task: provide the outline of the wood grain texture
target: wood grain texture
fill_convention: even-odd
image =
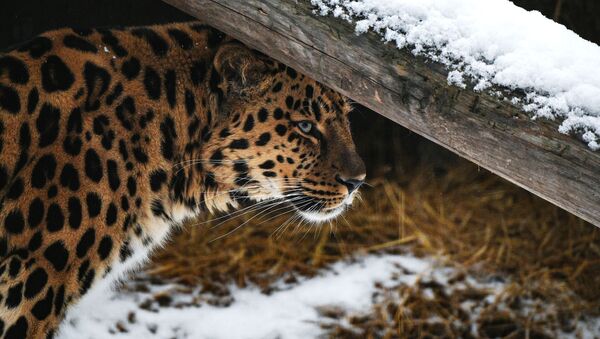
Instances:
[[[533,121],[517,107],[489,95],[447,85],[447,70],[441,65],[386,44],[374,33],[356,35],[351,24],[336,18],[314,16],[308,0],[163,0],[258,50],[303,72],[373,110],[549,201],[600,227],[600,153],[591,151],[574,137],[560,134],[557,130],[557,123],[543,120]]]

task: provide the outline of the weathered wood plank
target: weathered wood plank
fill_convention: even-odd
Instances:
[[[517,107],[486,94],[447,86],[447,72],[443,66],[414,56],[409,51],[399,51],[393,46],[385,44],[373,33],[356,36],[351,25],[339,19],[314,16],[308,0],[164,0],[169,3],[270,56],[294,67],[377,112],[547,200],[600,227],[600,153],[591,151],[575,138],[557,133],[557,123],[546,121],[532,121]]]

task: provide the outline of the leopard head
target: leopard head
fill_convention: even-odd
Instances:
[[[216,86],[220,92],[217,96],[220,120],[215,128],[210,142],[204,148],[202,157],[207,161],[214,185],[219,186],[219,191],[228,190],[236,199],[256,202],[283,201],[308,221],[321,222],[335,218],[350,206],[365,178],[365,165],[356,151],[352,137],[348,117],[352,107],[345,97],[313,80],[238,43],[232,43],[220,48],[214,60],[214,69],[221,80]]]

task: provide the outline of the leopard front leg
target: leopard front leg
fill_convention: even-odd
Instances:
[[[0,307],[0,332],[3,338],[51,338],[59,325],[64,316],[67,286],[64,284],[66,272],[59,272],[43,265],[45,259],[29,255],[28,251],[18,250],[6,257],[0,266],[0,293],[2,300]],[[30,245],[35,246],[35,238]],[[60,260],[57,256],[54,260]]]
[[[89,185],[87,190],[81,190],[81,184],[74,184],[75,180],[83,181],[81,175],[73,174],[67,175],[74,164],[49,161],[43,156],[21,172],[22,177],[31,178],[27,194],[14,195],[5,200],[0,211],[0,275],[0,334],[4,338],[45,338],[55,332],[69,307],[81,298],[92,286],[95,280],[100,280],[106,273],[109,261],[118,256],[116,236],[120,229],[116,224],[120,217],[116,212],[114,197],[97,193],[98,185]]]

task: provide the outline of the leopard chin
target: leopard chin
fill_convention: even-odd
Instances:
[[[345,197],[341,203],[338,206],[326,208],[318,208],[320,201],[311,205],[315,207],[310,208],[302,207],[302,205],[292,203],[295,209],[297,214],[301,216],[305,221],[315,224],[322,224],[334,220],[348,210],[352,205],[356,192],[353,193]]]
[[[317,224],[321,224],[330,221],[334,220],[344,212],[346,208],[345,206],[340,206],[331,210],[318,212],[306,211],[297,210],[297,213],[301,216],[307,221]]]

